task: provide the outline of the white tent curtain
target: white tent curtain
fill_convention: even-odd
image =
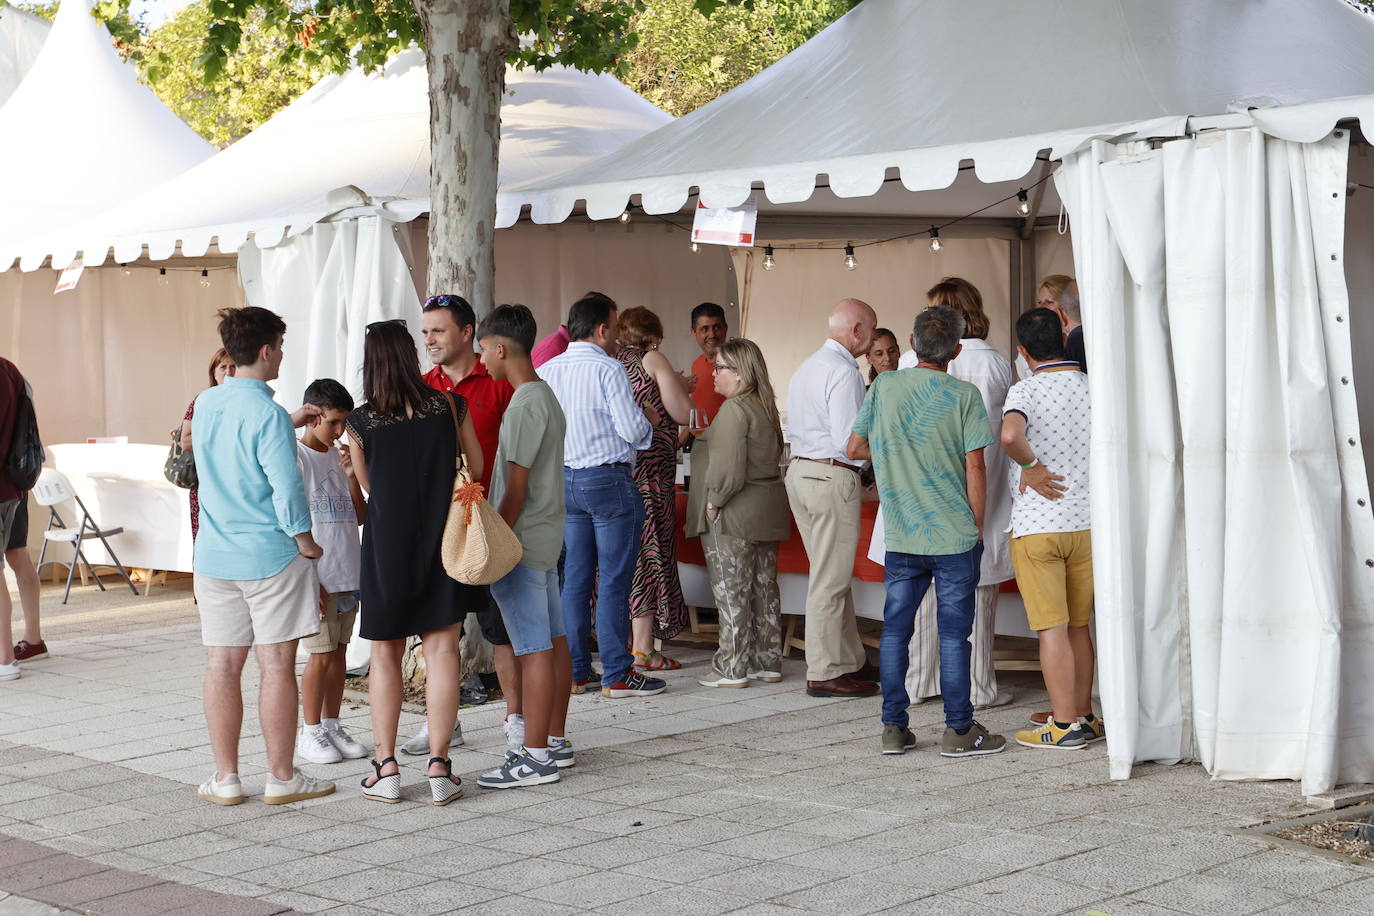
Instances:
[[[1362,681],[1374,667],[1374,575],[1364,561],[1374,555],[1374,518],[1359,501],[1368,497],[1354,392],[1343,251],[1348,133],[1339,129],[1316,143],[1288,143],[1252,129],[1218,132],[1163,145],[1101,143],[1066,160],[1057,182],[1074,222],[1074,250],[1092,370],[1094,533],[1101,688],[1113,778],[1126,778],[1136,761],[1198,758],[1216,778],[1300,778],[1307,794],[1374,777],[1374,698]]]
[[[275,247],[262,249],[250,244],[240,251],[239,274],[248,302],[275,312],[286,321],[285,354],[276,386],[279,401],[290,409],[299,404],[306,385],[320,377],[336,378],[361,402],[363,338],[368,323],[395,318],[407,318],[410,332],[420,347],[419,323],[420,303],[410,273],[409,228],[374,215],[331,223],[321,223]]]

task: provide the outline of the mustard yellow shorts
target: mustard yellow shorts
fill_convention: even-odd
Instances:
[[[1042,533],[1011,538],[1010,552],[1018,587],[1024,601],[1029,625],[1032,630],[1039,631],[1065,625],[1083,627],[1089,625],[1094,605],[1091,535],[1089,529],[1071,532]]]

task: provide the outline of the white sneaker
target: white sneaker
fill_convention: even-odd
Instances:
[[[296,752],[302,758],[312,763],[327,764],[340,762],[344,757],[331,740],[329,735],[321,726],[303,726],[298,738]]]
[[[20,663],[16,660],[8,664],[0,664],[0,681],[4,681],[17,679],[21,677]]]
[[[430,750],[428,725],[427,720],[422,726],[421,731],[405,742],[400,749],[405,753],[414,756],[429,755]],[[456,722],[452,738],[450,742],[450,748],[464,745],[461,722]]]
[[[241,804],[244,799],[241,782],[238,774],[228,774],[224,780],[218,781],[212,776],[210,780],[198,787],[198,796],[202,799],[223,806],[231,806]]]
[[[748,680],[756,680],[767,683],[775,683],[780,682],[783,678],[782,672],[770,671],[752,671],[747,674]]]
[[[277,780],[269,773],[267,780],[263,799],[266,804],[277,805],[286,804],[329,795],[335,792],[335,784],[327,780],[311,778],[301,773],[299,769],[294,769],[292,779],[284,782]]]
[[[340,724],[332,728],[325,729],[325,733],[332,744],[344,759],[359,759],[367,757],[371,751],[349,735],[344,726]]]
[[[523,752],[525,736],[525,721],[523,715],[513,714],[506,717],[503,727],[509,750],[518,754]]]
[[[704,678],[698,679],[698,684],[705,687],[718,688],[743,688],[748,686],[749,682],[748,678],[731,678],[712,672],[708,678]]]

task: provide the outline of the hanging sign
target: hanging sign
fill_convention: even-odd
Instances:
[[[691,240],[698,243],[732,246],[753,246],[757,220],[757,196],[752,194],[741,206],[729,208],[707,208],[699,201],[695,212]]]
[[[60,274],[54,293],[59,293],[75,289],[78,284],[84,270],[84,261],[79,260],[66,267]]]

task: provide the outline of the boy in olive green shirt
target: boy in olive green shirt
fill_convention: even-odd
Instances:
[[[970,646],[982,552],[982,528],[987,482],[982,450],[995,441],[979,389],[946,374],[948,365],[958,354],[965,323],[961,313],[944,306],[925,309],[915,320],[911,343],[921,361],[916,368],[880,374],[870,388],[853,427],[847,452],[849,459],[872,459],[884,515],[886,541],[884,626],[880,644],[880,678],[883,696],[883,754],[901,754],[916,744],[908,725],[906,677],[916,612],[933,579],[936,588],[942,693],[946,722],[941,754],[950,757],[985,755],[1004,751],[1006,739],[990,734],[972,718]]]
[[[483,363],[494,380],[507,379],[515,390],[503,416],[492,476],[491,501],[524,547],[520,565],[491,586],[492,595],[499,606],[519,664],[525,724],[525,745],[520,752],[509,751],[503,765],[477,779],[484,788],[511,788],[559,781],[559,769],[574,765],[572,744],[564,735],[573,668],[567,643],[556,567],[562,547],[566,512],[563,475],[564,414],[551,388],[536,375],[529,354],[535,340],[535,321],[527,307],[503,305],[493,310],[476,329]]]

